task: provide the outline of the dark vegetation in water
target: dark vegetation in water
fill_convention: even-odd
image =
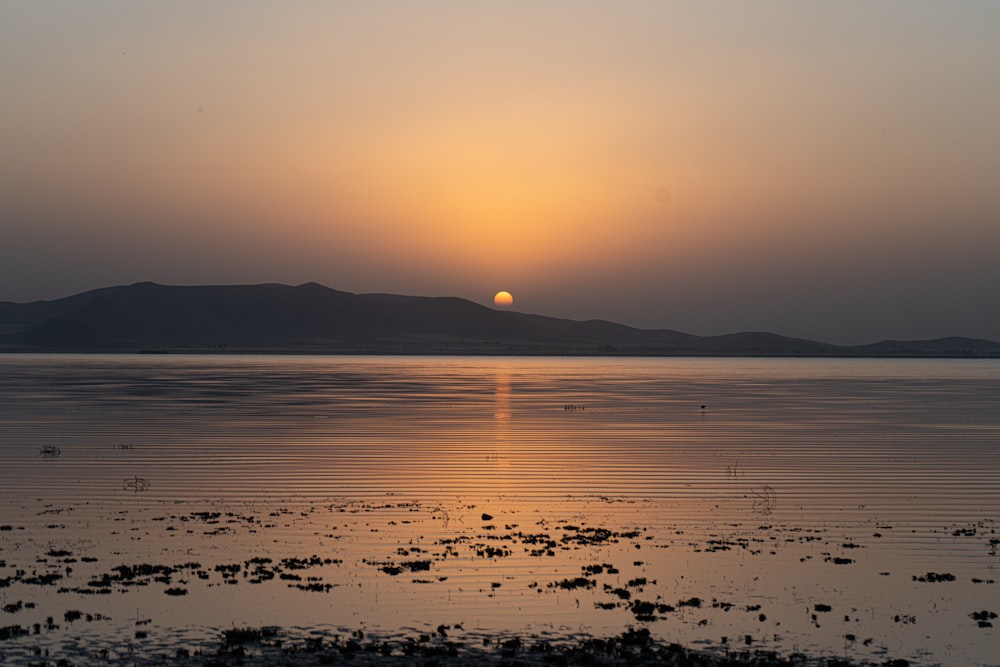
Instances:
[[[123,480],[123,490],[130,491],[136,493],[147,491],[151,485],[147,479],[136,476],[131,477],[133,478],[127,478]]]
[[[928,572],[924,575],[913,575],[913,581],[933,583],[944,582],[953,582],[956,578],[952,573],[942,573]]]
[[[528,584],[535,593],[557,595],[566,590],[589,596],[594,608],[623,615],[629,628],[623,635],[603,639],[554,636],[470,635],[457,626],[440,626],[437,632],[406,637],[375,638],[359,632],[347,638],[317,630],[304,637],[271,627],[226,630],[219,646],[205,645],[196,650],[180,647],[164,662],[153,657],[156,630],[136,630],[133,640],[151,639],[147,653],[138,645],[135,664],[228,665],[333,664],[349,659],[355,664],[370,662],[421,665],[521,664],[590,665],[817,665],[845,667],[854,664],[841,659],[774,653],[756,633],[724,638],[713,649],[697,650],[656,639],[644,625],[665,620],[706,626],[718,613],[748,614],[742,622],[750,632],[759,623],[775,623],[773,608],[687,594],[670,596],[646,571],[628,572],[628,565],[642,569],[650,562],[628,556],[616,565],[606,548],[617,543],[628,554],[641,547],[655,547],[646,528],[590,526],[583,520],[537,521],[531,532],[477,509],[474,515],[489,524],[423,542],[395,545],[387,552],[358,562],[371,566],[376,577],[398,577],[405,583],[434,585],[449,579],[438,575],[449,558],[498,559],[519,555],[546,560],[558,550],[585,559],[591,550],[594,562],[577,563],[579,569]],[[99,562],[96,558],[78,555],[56,543],[49,543],[28,568],[8,565],[13,574],[0,579],[0,585],[60,586],[59,594],[125,594],[137,587],[156,586],[163,595],[182,598],[200,586],[243,586],[271,582],[311,593],[329,593],[340,584],[326,582],[343,561],[313,554],[281,558],[261,556],[206,565],[195,561],[177,564],[136,563],[94,567],[72,576],[70,568]],[[740,525],[734,534],[718,531],[687,542],[692,554],[742,550],[749,556],[776,553],[783,545],[820,543],[824,561],[842,564],[836,550],[866,549],[866,545],[816,529],[755,522],[755,532],[746,533]],[[252,532],[270,526],[254,516],[207,510],[153,518],[166,531],[185,523],[189,533],[212,536],[227,525]],[[24,624],[25,610],[35,603],[15,601],[2,609],[23,623],[0,628],[0,639],[12,642],[58,628],[52,616],[44,623]],[[811,601],[806,610],[815,625],[851,622],[842,606]],[[997,613],[985,609],[966,614],[962,618],[985,629],[992,628]],[[389,508],[419,511],[419,504],[330,506],[335,512]],[[955,581],[954,575],[930,572],[912,579],[930,583]],[[72,608],[61,616],[66,624],[98,617]],[[843,635],[848,644],[869,647],[874,640],[849,632]],[[504,593],[517,584],[486,583],[479,590],[493,596],[502,585]],[[956,537],[982,540],[984,531],[958,529]],[[916,616],[898,615],[892,620],[899,625],[915,625]],[[65,656],[65,664],[86,664]],[[902,660],[877,664],[904,665]],[[197,523],[213,529],[199,532]]]
[[[876,664],[885,667],[907,667],[910,663],[901,659],[889,659],[879,663],[858,663],[838,658],[812,658],[800,653],[782,654],[769,650],[727,645],[716,652],[691,649],[672,642],[657,641],[647,628],[629,629],[614,637],[581,637],[574,640],[556,642],[540,637],[516,635],[492,635],[463,639],[454,634],[464,630],[461,625],[440,625],[435,632],[387,637],[367,635],[363,630],[327,635],[312,633],[297,637],[276,626],[234,628],[223,630],[217,640],[195,649],[179,647],[170,655],[153,651],[145,658],[140,643],[130,655],[130,663],[137,666],[167,664],[183,667],[252,667],[345,664],[364,665],[385,664],[417,667],[483,665],[501,665],[508,667],[539,665],[641,666],[708,667],[859,667]],[[0,627],[0,639],[31,635],[33,630],[19,626]],[[88,663],[54,656],[52,660],[31,664],[73,667]],[[149,632],[135,631],[136,640],[148,640]]]
[[[399,663],[410,665],[466,665],[493,664],[513,666],[520,665],[667,665],[691,667],[779,667],[811,664],[832,667],[851,667],[854,663],[835,658],[811,660],[802,654],[781,655],[773,651],[748,649],[730,649],[717,653],[694,650],[675,643],[656,641],[647,628],[627,630],[617,636],[603,638],[585,637],[572,642],[556,643],[534,637],[510,636],[486,637],[476,644],[448,639],[447,632],[435,637],[427,634],[390,641],[368,638],[358,631],[345,640],[313,638],[309,646],[292,648],[292,654],[315,652],[321,665],[335,663],[346,657],[355,658],[362,662]],[[904,667],[909,664],[904,660],[889,660],[882,664],[891,667]]]
[[[417,560],[415,561],[406,561],[402,562],[398,565],[391,563],[385,564],[380,567],[381,571],[394,576],[400,574],[405,571],[414,572],[430,570],[431,564],[431,560]]]
[[[993,627],[992,623],[998,616],[996,612],[985,610],[970,613],[970,617],[977,622],[980,628],[989,628]]]

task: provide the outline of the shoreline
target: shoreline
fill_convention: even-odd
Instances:
[[[384,349],[362,348],[299,349],[293,348],[257,349],[245,348],[115,349],[82,349],[78,348],[52,349],[0,349],[0,356],[75,356],[88,357],[111,356],[222,356],[243,357],[266,356],[309,357],[428,357],[523,358],[664,359],[780,359],[909,360],[921,359],[944,360],[981,360],[1000,359],[1000,352],[984,352],[964,350],[920,353],[912,352],[889,352],[855,353],[838,351],[829,353],[805,352],[799,353],[738,350],[727,352],[641,350],[625,349],[617,351],[563,350],[543,349],[527,346],[508,350],[472,350],[463,348],[409,349],[388,348]]]

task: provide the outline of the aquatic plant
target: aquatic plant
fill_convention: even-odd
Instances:
[[[942,573],[928,572],[924,575],[918,576],[915,575],[912,577],[913,581],[934,583],[943,582],[952,582],[956,580],[956,577],[950,573]]]
[[[132,491],[136,493],[148,490],[150,486],[149,480],[136,476],[132,478],[126,478],[123,482],[123,489],[127,491]]]
[[[767,515],[772,513],[776,507],[776,492],[769,484],[762,484],[751,490],[753,499],[752,503],[753,511],[758,514]]]

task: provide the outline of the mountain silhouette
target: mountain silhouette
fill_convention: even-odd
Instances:
[[[1000,356],[1000,343],[968,338],[945,338],[929,341],[887,341],[861,346],[838,346],[758,331],[704,337],[671,330],[645,330],[601,320],[577,321],[492,309],[461,298],[346,293],[314,283],[291,286],[275,284],[223,286],[170,286],[147,282],[94,290],[56,300],[27,303],[0,302],[0,352],[205,352],[209,351],[291,353],[661,355],[864,356]]]

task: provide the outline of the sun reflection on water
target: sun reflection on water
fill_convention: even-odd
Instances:
[[[705,645],[737,637],[761,647],[841,650],[845,635],[857,637],[850,654],[873,659],[893,636],[943,657],[942,642],[969,647],[970,655],[989,635],[969,613],[995,612],[996,542],[997,470],[994,376],[928,382],[924,366],[911,366],[913,377],[815,377],[784,362],[737,372],[719,362],[552,360],[233,360],[214,366],[200,359],[125,361],[45,362],[35,378],[13,362],[0,402],[16,418],[0,434],[0,580],[9,579],[8,600],[36,603],[3,623],[34,623],[76,608],[99,619],[84,627],[101,642],[134,641],[136,607],[150,619],[149,636],[191,624],[204,628],[270,625],[365,627],[365,633],[415,628],[433,637],[440,624],[454,637],[464,631],[615,634],[626,625]],[[85,620],[34,637],[8,640],[4,648],[68,641]],[[153,398],[146,394],[150,363],[162,365],[163,391]],[[928,637],[929,623],[946,628],[952,639]],[[45,456],[45,445],[59,446],[60,456]],[[94,583],[109,593],[85,596]]]

